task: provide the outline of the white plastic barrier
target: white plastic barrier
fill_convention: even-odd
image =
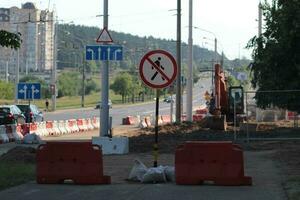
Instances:
[[[5,130],[7,137],[8,135],[9,141],[10,142],[14,142],[15,140],[14,136],[13,129],[12,125],[5,125]],[[16,129],[15,130],[16,132]]]
[[[41,123],[41,127],[43,135],[44,136],[48,136],[49,134],[49,133],[46,127],[46,122],[44,121],[42,122]]]
[[[13,139],[12,137],[11,141],[15,141],[19,142],[23,139],[23,135],[22,134],[20,135],[18,134],[17,129],[17,125],[13,124],[11,125],[6,125],[6,134],[8,134],[12,135]]]
[[[68,120],[65,120],[64,123],[65,128],[68,134],[72,133],[74,131],[72,131],[70,126],[69,128],[69,125]]]
[[[87,118],[86,121],[88,130],[94,130],[95,128],[92,124],[92,120],[89,118]]]
[[[146,124],[145,118],[141,118],[143,119],[141,121],[140,119],[139,128],[146,128],[147,126],[147,122]]]
[[[78,132],[79,132],[79,128],[78,128],[76,119],[71,119],[69,120],[68,121],[68,126],[73,133]]]
[[[53,123],[53,129],[56,135],[58,135],[62,134],[58,126],[58,122],[54,120]]]
[[[44,133],[43,132],[42,127],[40,122],[36,122],[37,128],[38,129],[34,132],[38,135],[41,136],[43,136]]]
[[[63,134],[67,134],[67,131],[65,127],[65,122],[62,120],[61,119],[58,123],[58,127],[61,133]]]
[[[102,148],[102,153],[106,155],[115,154],[127,154],[129,151],[129,142],[128,137],[111,137],[113,138],[105,137],[92,137],[92,143],[98,145]]]
[[[99,117],[93,117],[92,122],[92,126],[93,124],[94,128],[99,129],[100,127],[100,121]]]
[[[22,141],[24,137],[22,133],[22,127],[20,124],[16,126],[16,132],[18,135],[20,139],[20,141]]]
[[[6,133],[6,130],[5,125],[0,125],[0,142],[4,143],[8,143],[9,141],[9,139]]]

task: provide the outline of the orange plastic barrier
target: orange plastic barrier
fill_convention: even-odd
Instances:
[[[79,129],[79,131],[86,131],[87,129],[86,125],[85,124],[84,119],[77,119],[77,125]]]
[[[288,111],[287,116],[287,120],[292,120],[299,119],[299,115],[298,117],[296,112],[294,112]]]
[[[135,124],[136,120],[135,117],[131,116],[127,116],[126,118],[123,118],[123,120],[122,124],[125,125],[131,125]]]
[[[175,168],[176,184],[183,184],[192,185],[201,184],[205,181],[213,181],[217,185],[252,185],[252,178],[250,177],[244,176],[243,153],[241,147],[238,145],[232,144],[232,142],[203,142],[198,141],[194,142],[186,142],[185,144],[178,146],[176,150],[175,161]]]
[[[170,123],[171,121],[170,115],[162,115],[161,118],[163,123]]]
[[[37,123],[30,123],[30,133],[36,133],[38,129],[38,127]]]
[[[37,175],[36,179],[38,184],[53,184],[62,183],[66,180],[73,180],[74,183],[79,184],[111,184],[110,176],[103,176],[103,166],[102,151],[100,147],[89,142],[48,142],[45,144],[43,144],[38,147],[36,159],[37,163]]]
[[[53,121],[46,121],[46,130],[48,131],[49,135],[54,135],[55,133],[54,129],[53,128]]]
[[[200,121],[205,117],[201,114],[195,114],[197,115],[193,115],[193,121]]]
[[[198,109],[196,110],[196,114],[207,114],[208,113],[208,109],[206,108],[202,109]]]
[[[25,136],[25,135],[30,133],[30,124],[26,123],[27,124],[22,124],[21,127],[22,131],[22,135]]]

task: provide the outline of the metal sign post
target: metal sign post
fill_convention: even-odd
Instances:
[[[153,147],[154,162],[153,166],[156,167],[157,167],[158,163],[158,127],[159,111],[159,92],[160,92],[158,88],[156,91],[156,102],[155,119],[155,139]]]
[[[177,73],[177,67],[176,62],[174,58],[170,53],[163,50],[156,50],[148,52],[146,55],[144,55],[140,63],[139,69],[139,73],[142,80],[145,84],[151,88],[156,88],[156,96],[155,119],[155,135],[153,148],[154,162],[153,166],[157,168],[158,162],[158,131],[159,109],[159,89],[167,87],[175,80]]]

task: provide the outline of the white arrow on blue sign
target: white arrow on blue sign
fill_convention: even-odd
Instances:
[[[86,48],[86,60],[98,60],[105,61],[103,60],[118,61],[123,60],[123,47],[119,45],[87,45]]]
[[[41,84],[39,83],[18,83],[18,93],[17,98],[20,99],[40,99],[41,97]]]

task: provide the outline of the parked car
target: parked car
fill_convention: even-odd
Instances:
[[[167,103],[169,103],[173,102],[174,104],[174,97],[170,96],[169,96],[167,97],[166,97],[163,101]]]
[[[44,121],[43,113],[40,111],[39,110],[37,106],[33,104],[18,104],[17,106],[22,112],[26,118],[26,123],[36,122],[40,122]]]
[[[0,125],[9,124],[16,124],[16,123],[20,124],[24,124],[25,122],[25,116],[23,115],[21,111],[17,106],[13,105],[1,105],[0,108]]]
[[[101,101],[97,103],[95,109],[100,109],[101,105]],[[109,99],[108,103],[110,110],[112,107],[112,103],[110,99]]]

